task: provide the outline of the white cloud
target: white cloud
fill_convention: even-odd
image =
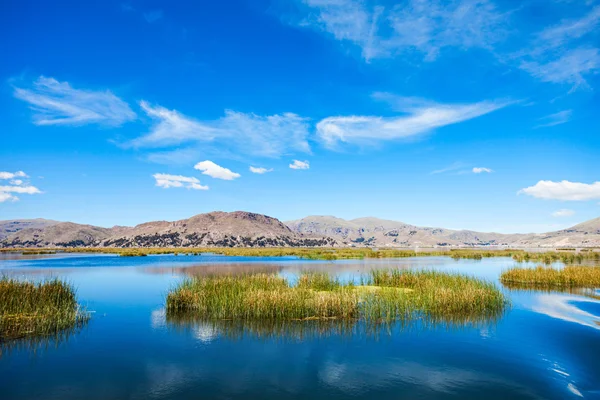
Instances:
[[[541,128],[554,126],[558,125],[563,124],[569,121],[572,115],[572,110],[565,110],[548,115],[539,119],[540,123],[536,128]]]
[[[567,201],[582,201],[600,199],[600,182],[595,182],[591,184],[572,182],[564,180],[559,182],[541,180],[533,186],[522,189],[517,193],[522,194],[526,194],[537,198],[546,199],[551,199]]]
[[[13,173],[9,172],[0,172],[0,179],[6,180],[11,179],[13,179],[19,177],[25,177],[23,178],[29,177],[22,171],[18,171]]]
[[[220,149],[227,149],[238,153],[269,157],[277,157],[285,153],[292,151],[310,152],[310,148],[306,139],[309,133],[309,125],[306,119],[292,113],[287,113],[263,116],[226,110],[225,116],[215,120],[200,121],[184,115],[175,110],[169,110],[160,106],[153,106],[143,100],[140,105],[147,115],[156,121],[148,134],[133,140],[130,144],[135,147],[146,147],[161,148],[185,144],[202,143],[205,148],[209,144],[219,145]]]
[[[232,180],[240,177],[241,175],[230,170],[226,168],[220,166],[209,160],[208,160],[197,163],[194,168],[203,172],[201,173],[217,179]]]
[[[555,217],[566,217],[573,216],[575,213],[575,211],[568,209],[561,209],[552,213],[552,216]]]
[[[349,42],[361,48],[363,58],[368,61],[377,58],[389,57],[404,51],[415,51],[423,54],[426,60],[434,60],[443,48],[455,48],[463,50],[474,48],[489,48],[504,38],[506,34],[505,26],[507,19],[506,14],[498,11],[493,3],[487,0],[462,0],[450,2],[442,1],[411,0],[387,8],[381,5],[371,5],[359,0],[304,0],[307,17],[295,22],[297,25],[311,27],[331,35],[337,40]]]
[[[28,175],[22,171],[18,171],[16,172],[0,172],[0,180],[9,180],[10,185],[0,185],[0,203],[8,201],[18,201],[20,198],[10,193],[25,194],[38,194],[42,193],[37,187],[29,185],[22,179],[13,179],[17,177],[22,178],[28,178]]]
[[[33,186],[27,185],[29,186],[0,186],[0,192],[9,193],[30,194],[38,194],[42,193],[39,189]]]
[[[310,168],[309,162],[307,161],[292,160],[294,161],[290,164],[289,163],[289,168],[297,170],[306,170]]]
[[[30,104],[30,108],[35,112],[33,117],[35,125],[73,125],[98,124],[118,126],[137,117],[126,103],[109,91],[95,91],[75,89],[67,82],[60,82],[54,79],[41,76],[34,82],[30,88],[14,88],[14,96]]]
[[[320,121],[317,125],[317,133],[327,147],[334,147],[340,142],[362,144],[369,144],[377,140],[393,140],[412,137],[427,133],[437,128],[469,120],[492,112],[507,106],[512,103],[505,101],[486,101],[469,104],[438,104],[424,101],[416,102],[414,98],[409,101],[405,101],[403,112],[407,115],[395,117],[365,116],[342,116],[328,117]],[[397,102],[401,103],[403,98],[398,98]]]
[[[492,173],[493,171],[492,169],[483,167],[474,167],[472,170],[472,172],[476,174],[487,173]]]
[[[0,203],[10,201],[17,201],[19,200],[18,197],[17,197],[5,192],[0,192]]]
[[[194,177],[189,177],[178,175],[174,175],[158,173],[153,175],[156,181],[156,186],[164,188],[175,188],[184,187],[188,189],[201,190],[208,190],[210,187],[201,185],[199,180]]]
[[[249,169],[252,173],[259,174],[263,174],[274,171],[272,170],[274,169],[269,169],[262,167],[258,167],[250,166]]]

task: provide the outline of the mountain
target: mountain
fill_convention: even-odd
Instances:
[[[385,220],[371,217],[346,220],[330,216],[311,216],[298,220],[285,222],[293,231],[304,234],[326,235],[348,245],[363,245],[401,247],[424,246],[451,246],[464,245],[471,246],[506,245],[525,235],[509,235],[493,233],[484,233],[464,230],[458,231],[439,228],[420,227],[397,221]]]
[[[97,227],[89,225],[84,225],[68,222],[60,222],[46,226],[26,228],[13,233],[0,242],[5,247],[76,247],[97,245],[102,240],[110,237],[112,233],[111,229]]]
[[[298,220],[285,222],[291,229],[300,234],[325,235],[334,238],[342,245],[359,246],[407,247],[420,246],[492,246],[497,245],[521,247],[561,247],[565,246],[584,247],[600,246],[600,218],[585,222],[568,229],[541,234],[510,234],[488,233],[465,230],[451,230],[442,228],[420,227],[397,221],[384,220],[372,217],[347,220],[330,216],[311,216]]]
[[[335,239],[305,235],[294,232],[277,219],[260,214],[238,211],[229,213],[225,212],[212,212],[173,222],[163,221],[148,222],[132,227],[121,227],[105,228],[69,223],[58,223],[49,227],[23,229],[8,236],[0,243],[1,247],[74,247],[85,246],[118,247],[229,247],[237,246],[248,247],[295,247],[332,246],[336,245]]]
[[[39,218],[37,219],[28,219],[12,220],[0,221],[0,240],[2,240],[8,236],[21,230],[29,228],[42,228],[60,223],[58,221],[48,220]]]
[[[451,230],[442,228],[420,227],[402,222],[371,217],[346,220],[330,216],[311,216],[298,220],[285,223],[265,215],[239,211],[235,212],[212,212],[173,222],[165,221],[148,222],[132,227],[116,226],[112,228],[104,228],[67,222],[43,220],[27,220],[1,221],[0,225],[7,236],[0,241],[0,247],[76,247],[89,246],[112,247],[300,247],[325,246],[424,247],[488,246],[535,247],[600,247],[600,218],[581,223],[571,228],[542,234],[510,234],[488,233],[465,230]]]
[[[596,218],[576,225],[570,228],[542,234],[537,234],[529,235],[515,242],[515,245],[526,247],[529,246],[555,247],[600,247],[600,218]]]

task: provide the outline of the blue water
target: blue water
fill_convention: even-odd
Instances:
[[[260,271],[277,273],[291,279],[305,269],[332,271],[345,280],[356,279],[373,268],[435,268],[477,275],[496,282],[501,271],[514,265],[513,260],[501,258],[455,261],[446,257],[417,258],[392,260],[305,261],[292,258],[256,258],[209,256],[164,256],[134,257],[90,256],[54,256],[23,260],[0,260],[0,274],[36,279],[60,276],[77,286],[79,300],[94,313],[91,322],[79,332],[56,344],[4,349],[0,362],[0,399],[74,399],[245,398],[378,398],[543,399],[600,398],[600,292],[591,290],[568,293],[533,291],[508,291],[513,306],[501,320],[473,327],[453,328],[397,325],[377,332],[370,332],[358,326],[350,332],[324,331],[320,333],[260,335],[242,331],[237,334],[226,334],[217,326],[199,322],[180,325],[166,321],[163,307],[168,289],[187,276],[198,274]]]

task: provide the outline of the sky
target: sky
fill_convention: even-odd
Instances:
[[[132,225],[153,220],[175,220],[206,212],[243,210],[265,214],[287,221],[311,215],[331,215],[348,219],[371,216],[425,226],[500,232],[541,232],[561,229],[600,215],[600,0],[530,0],[526,1],[458,0],[446,1],[272,0],[175,2],[143,0],[98,2],[6,0],[0,6],[0,219],[43,218],[105,226]]]

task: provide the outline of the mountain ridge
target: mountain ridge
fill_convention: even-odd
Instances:
[[[492,246],[525,247],[600,247],[600,218],[582,222],[570,228],[539,234],[504,234],[417,226],[398,221],[381,219],[374,217],[364,217],[347,220],[333,216],[310,216],[296,220],[284,222],[266,215],[242,211],[229,212],[215,211],[175,221],[150,221],[131,227],[117,226],[106,228],[89,225],[40,219],[0,221],[0,233],[6,232],[5,236],[0,238],[0,247],[178,247],[307,247],[318,246],[425,247],[481,247]]]

